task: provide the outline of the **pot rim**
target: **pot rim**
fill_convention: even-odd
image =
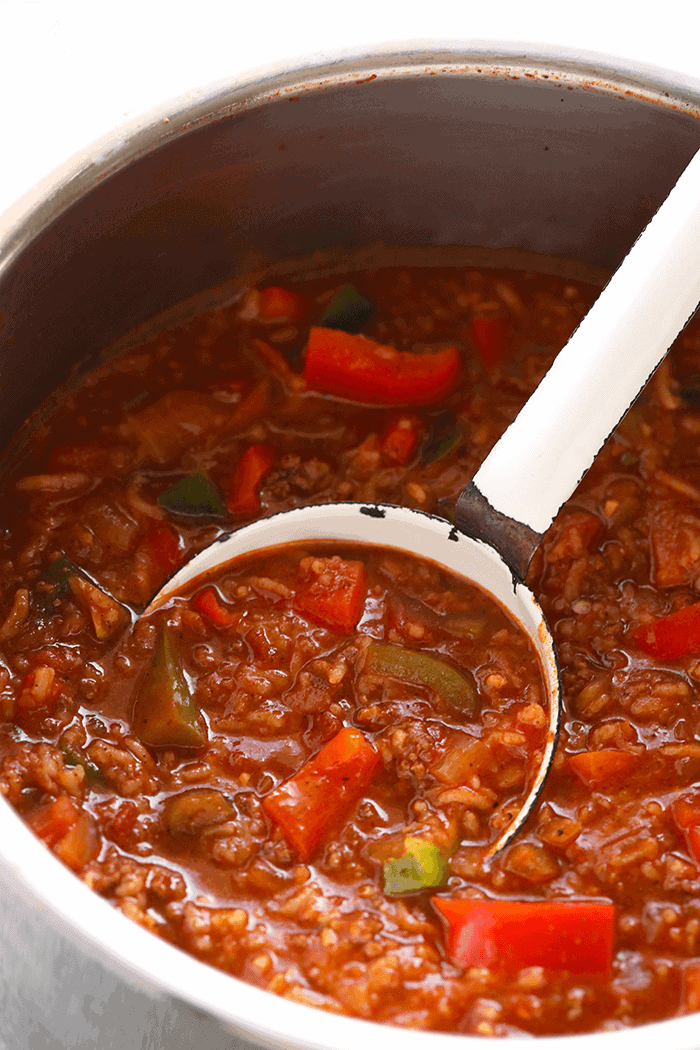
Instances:
[[[247,71],[168,101],[114,129],[59,166],[0,216],[0,279],[42,231],[98,183],[144,155],[199,126],[300,93],[362,83],[370,79],[428,75],[494,76],[546,79],[571,89],[598,91],[641,99],[700,118],[700,79],[653,65],[588,50],[499,40],[464,41],[439,39],[401,42],[339,50]],[[0,804],[0,870],[32,895],[49,925],[151,995],[173,995],[226,1023],[237,1033],[270,1048],[292,1047],[307,1050],[354,1050],[362,1041],[371,1050],[399,1042],[402,1050],[441,1050],[457,1038],[465,1048],[483,1048],[483,1037],[400,1029],[331,1013],[290,1001],[244,983],[198,960],[148,932],[89,890],[38,840],[3,798]],[[547,1037],[552,1050],[653,1050],[666,1039],[675,1050],[694,1050],[700,1042],[700,1015],[690,1015],[644,1026],[603,1033]],[[531,1038],[513,1038],[508,1043],[516,1048],[531,1044]]]
[[[197,127],[297,93],[355,84],[371,79],[427,73],[428,67],[439,74],[460,74],[468,78],[489,75],[553,80],[563,86],[639,98],[700,118],[700,77],[609,53],[556,45],[494,39],[473,41],[437,38],[389,42],[304,55],[292,62],[281,61],[241,72],[166,100],[107,132],[59,165],[0,214],[0,278],[32,240],[95,185],[155,149]]]

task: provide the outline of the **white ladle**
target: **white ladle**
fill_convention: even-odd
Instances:
[[[242,554],[284,543],[315,539],[363,542],[410,551],[460,573],[491,593],[529,634],[541,658],[549,695],[549,722],[547,742],[538,771],[517,813],[488,851],[491,855],[504,847],[521,827],[538,799],[553,760],[561,716],[560,684],[554,642],[537,601],[522,581],[544,533],[700,302],[700,153],[696,155],[537,388],[455,503],[454,527],[441,518],[415,510],[386,504],[335,503],[303,507],[258,520],[222,538],[194,557],[167,582],[145,611],[151,612],[196,577],[216,569]]]

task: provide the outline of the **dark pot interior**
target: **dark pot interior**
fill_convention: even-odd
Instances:
[[[175,130],[161,122],[126,143],[120,152],[98,161],[36,210],[11,247],[0,280],[0,444],[4,444],[32,410],[80,362],[89,363],[100,350],[134,326],[180,300],[238,274],[328,247],[355,248],[381,241],[389,245],[475,245],[522,248],[614,268],[700,143],[700,128],[691,98],[659,100],[658,84],[634,92],[628,83],[605,83],[590,69],[522,68],[454,63],[418,62],[397,68],[394,60],[375,61],[368,76],[336,64],[332,80],[309,76],[310,87],[270,89],[251,100],[240,90],[211,98],[197,120],[181,120]]]

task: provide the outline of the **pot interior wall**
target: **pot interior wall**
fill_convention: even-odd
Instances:
[[[36,236],[19,259],[7,268],[0,289],[0,444],[4,444],[37,404],[79,363],[89,364],[100,350],[131,328],[179,300],[261,264],[304,255],[328,246],[354,248],[382,241],[390,245],[459,244],[523,248],[613,268],[700,144],[700,123],[687,113],[620,93],[502,75],[414,74],[383,77],[368,82],[317,88],[213,119],[173,138],[101,180]]]

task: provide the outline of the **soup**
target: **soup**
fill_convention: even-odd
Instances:
[[[524,795],[545,742],[547,719],[541,673],[523,634],[491,600],[435,565],[379,548],[290,547],[235,563],[147,618],[136,617],[181,562],[222,534],[261,514],[328,500],[387,501],[449,516],[455,498],[534,388],[597,294],[595,288],[562,276],[491,269],[397,267],[250,286],[228,304],[155,336],[90,374],[35,430],[29,447],[6,479],[2,526],[3,592],[0,631],[0,789],[47,845],[89,886],[146,928],[234,975],[296,1001],[393,1025],[490,1035],[584,1032],[637,1024],[700,1008],[698,865],[700,858],[700,731],[696,699],[700,670],[700,393],[700,328],[690,325],[546,535],[527,579],[550,621],[561,663],[565,721],[553,771],[533,817],[514,843],[492,858],[489,848]]]

